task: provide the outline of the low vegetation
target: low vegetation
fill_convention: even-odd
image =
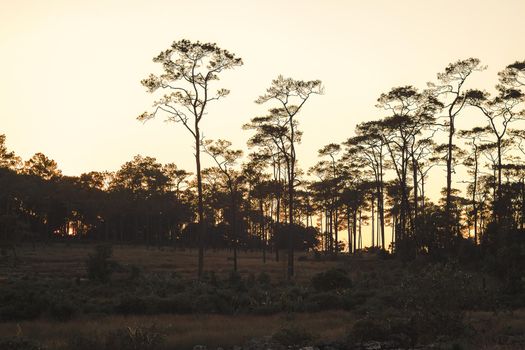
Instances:
[[[368,254],[351,257],[341,257],[336,261],[321,256],[307,255],[296,261],[298,271],[303,273],[303,278],[288,283],[284,269],[277,269],[275,260],[263,263],[258,253],[240,252],[239,262],[252,262],[238,272],[232,272],[228,251],[207,252],[208,258],[217,260],[217,272],[204,272],[202,280],[195,280],[185,261],[193,262],[186,255],[197,254],[170,249],[160,250],[134,246],[116,247],[72,244],[59,249],[64,255],[55,255],[46,268],[53,268],[52,274],[30,274],[32,264],[38,265],[57,249],[56,245],[40,247],[36,255],[29,246],[19,250],[19,267],[3,266],[4,278],[0,292],[0,349],[164,349],[189,349],[198,344],[210,346],[233,346],[266,336],[266,340],[286,346],[296,347],[334,342],[349,345],[372,341],[392,342],[405,347],[438,342],[451,345],[455,341],[464,346],[516,341],[516,334],[525,330],[523,310],[525,294],[511,290],[503,291],[495,276],[476,267],[465,268],[453,263],[436,263],[422,258],[409,265]],[[476,332],[487,324],[480,319],[490,320],[495,328],[480,338]],[[516,316],[496,316],[491,310],[507,310]],[[83,256],[78,267],[71,263],[70,255]],[[171,254],[174,264],[163,264],[163,254]],[[141,265],[142,254],[150,254],[148,264]],[[235,329],[223,330],[224,322],[235,325]],[[102,329],[96,327],[100,321],[108,325]],[[198,331],[207,327],[204,335]],[[505,327],[510,318],[515,320]]]

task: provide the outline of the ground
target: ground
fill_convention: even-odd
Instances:
[[[8,264],[0,264],[0,276],[6,277],[10,274],[37,274],[41,276],[62,277],[85,277],[86,272],[85,261],[88,255],[93,252],[93,244],[49,244],[35,247],[24,246],[17,249],[17,254],[20,260],[15,270]],[[135,265],[141,267],[146,273],[169,272],[175,272],[185,277],[196,277],[197,259],[197,251],[193,249],[176,249],[169,247],[151,247],[128,245],[113,245],[113,259],[123,265]],[[239,250],[238,255],[238,267],[241,275],[264,272],[268,273],[275,281],[285,279],[286,275],[286,257],[282,251],[279,261],[275,261],[275,253],[267,252],[267,262],[263,263],[262,252],[254,252]],[[314,261],[313,254],[297,253],[295,267],[296,280],[301,282],[309,280],[313,274],[323,271],[338,264],[334,261]],[[213,271],[220,275],[226,275],[233,269],[232,252],[225,250],[210,250],[205,251],[204,271]],[[307,256],[307,261],[300,258]]]
[[[0,323],[0,338],[22,337],[36,341],[50,349],[67,349],[72,337],[95,338],[114,330],[131,329],[149,329],[164,335],[165,349],[189,349],[198,344],[204,344],[211,348],[241,345],[250,339],[274,334],[280,330],[294,328],[307,330],[317,342],[345,341],[357,322],[370,319],[371,315],[389,320],[392,314],[398,313],[396,289],[403,276],[413,270],[419,273],[415,267],[391,259],[385,260],[371,254],[352,258],[320,259],[313,254],[297,253],[295,288],[309,288],[312,277],[321,272],[336,268],[345,268],[353,282],[351,297],[354,301],[351,307],[338,308],[326,302],[328,310],[293,309],[265,314],[243,312],[167,314],[141,310],[139,314],[111,312],[77,313],[63,321],[44,313],[36,318],[24,320],[5,320]],[[126,277],[127,268],[131,266],[139,268],[147,283],[151,283],[151,276],[176,275],[183,281],[195,280],[196,274],[197,251],[192,250],[124,245],[113,245],[113,258],[123,270],[114,274],[110,284],[97,284],[87,280],[86,259],[94,250],[94,244],[56,244],[18,247],[16,267],[11,255],[0,262],[0,290],[27,281],[37,281],[39,288],[48,288],[60,298],[62,291],[57,287],[66,281],[78,291],[89,290],[88,299],[94,294],[102,304],[120,298]],[[490,310],[478,309],[466,312],[464,333],[455,340],[462,347],[476,349],[514,349],[525,345],[525,310],[504,308]],[[264,272],[269,276],[275,289],[286,288],[286,257],[282,252],[280,261],[276,263],[274,254],[269,253],[264,264],[260,252],[240,251],[238,264],[240,274],[246,279]],[[205,260],[205,271],[214,271],[218,279],[228,279],[232,270],[231,252],[207,250]],[[481,276],[471,274],[471,283],[481,286]],[[313,294],[315,296],[345,296],[339,292]],[[133,284],[134,292],[141,297],[144,293]],[[80,297],[75,303],[91,302]],[[484,284],[496,283],[484,277]],[[303,303],[311,303],[307,297]],[[429,304],[439,301],[428,300]]]

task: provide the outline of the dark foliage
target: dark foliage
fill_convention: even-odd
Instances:
[[[282,328],[273,335],[272,338],[274,341],[290,348],[299,348],[302,346],[309,345],[316,337],[310,332],[301,328],[294,327],[290,328]]]
[[[161,348],[165,341],[164,335],[160,333],[153,327],[128,327],[124,329],[119,329],[105,333],[101,335],[96,335],[86,336],[78,334],[72,335],[68,341],[68,348],[79,350],[90,350],[94,349],[105,350],[156,350]]]
[[[345,270],[341,269],[331,269],[324,272],[319,273],[314,276],[311,281],[313,288],[318,291],[327,291],[340,289],[351,288],[352,286],[352,281]]]
[[[87,259],[86,263],[88,278],[91,280],[100,282],[105,283],[109,281],[111,275],[115,269],[116,263],[110,259],[112,255],[112,247],[109,245],[99,245],[95,247],[95,254],[90,254]]]
[[[38,344],[30,340],[25,339],[21,337],[15,337],[11,338],[5,339],[0,339],[0,350],[45,350],[45,348]]]

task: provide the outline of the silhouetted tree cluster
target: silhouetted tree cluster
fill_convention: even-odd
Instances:
[[[388,250],[385,237],[387,223],[391,228],[391,250],[407,258],[420,254],[456,255],[464,244],[483,247],[492,244],[488,228],[492,225],[502,232],[520,232],[524,229],[525,202],[521,159],[523,134],[522,129],[512,129],[525,115],[525,100],[524,89],[525,63],[517,62],[508,66],[501,72],[494,97],[484,90],[468,88],[464,85],[472,74],[485,69],[478,59],[471,58],[452,63],[437,75],[438,83],[429,83],[423,92],[412,86],[396,87],[379,96],[377,107],[385,112],[384,118],[358,124],[354,135],[341,144],[329,144],[318,151],[322,158],[309,172],[318,178],[309,184],[310,193],[316,204],[319,218],[324,221],[325,251],[337,251],[338,230],[346,226],[350,253],[362,248],[362,225],[366,222],[371,228],[371,244]],[[439,203],[433,203],[425,194],[430,169],[444,165],[446,178]],[[468,112],[477,119],[470,130],[456,130],[456,119]],[[466,197],[454,185],[453,177],[459,164],[465,166],[468,178],[455,179],[455,183],[466,183]],[[435,143],[441,139],[447,139],[445,144]]]

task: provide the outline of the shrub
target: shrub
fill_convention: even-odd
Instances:
[[[96,334],[90,334],[89,336],[78,333],[74,333],[73,335],[70,335],[66,342],[67,344],[66,349],[85,350],[95,350],[93,349],[101,350],[105,350],[104,340]]]
[[[22,320],[34,319],[42,315],[49,308],[49,302],[43,293],[37,290],[33,290],[29,285],[24,284],[20,286],[7,291],[0,296],[0,320],[6,321],[13,320],[17,321]]]
[[[42,346],[32,341],[19,337],[12,337],[14,338],[0,339],[0,350],[45,350]]]
[[[158,312],[163,313],[167,313],[182,314],[191,313],[193,310],[192,305],[194,297],[193,297],[187,293],[179,293],[165,299],[160,299],[158,307]]]
[[[52,318],[62,322],[67,321],[73,318],[77,314],[78,310],[75,304],[74,304],[68,300],[63,300],[65,299],[59,300],[58,299],[51,302],[49,309],[49,314]]]
[[[416,330],[410,320],[402,318],[394,318],[388,320],[391,335],[389,340],[396,340],[403,347],[409,347],[415,345],[417,339],[417,335]]]
[[[214,271],[204,271],[203,273],[202,280],[211,285],[212,286],[217,286],[219,285],[219,281]],[[175,277],[176,277],[176,275],[172,276]]]
[[[334,293],[326,292],[318,293],[309,295],[306,300],[305,303],[307,311],[317,311],[338,309],[342,307],[342,298],[338,295]]]
[[[389,331],[386,325],[377,321],[370,319],[363,319],[357,321],[353,326],[352,330],[352,334],[356,340],[361,341],[369,341],[373,340],[378,341],[387,340]]]
[[[305,307],[305,303],[304,302],[307,296],[308,292],[307,290],[299,286],[294,286],[287,288],[283,289],[278,297],[278,301],[280,305],[281,311],[292,312],[300,312],[304,311]]]
[[[138,327],[136,328],[128,327],[125,329],[121,329],[111,332],[106,336],[105,345],[105,349],[124,350],[157,350],[164,342],[164,336],[156,331],[155,327],[145,328]]]
[[[354,298],[354,294],[349,291],[346,291],[340,294],[340,298],[341,308],[344,310],[352,310],[359,303],[359,299]]]
[[[229,273],[229,276],[227,282],[228,287],[240,290],[245,290],[245,284],[240,273],[233,271]]]
[[[349,288],[352,286],[352,282],[346,271],[339,269],[331,269],[324,272],[319,273],[313,276],[311,283],[313,288],[318,291],[330,291],[332,290]]]
[[[153,327],[138,327],[136,328],[128,327],[124,329],[120,329],[106,333],[102,335],[98,334],[92,334],[88,335],[76,334],[70,337],[67,342],[67,349],[84,350],[157,350],[164,344],[165,336],[161,334]]]
[[[129,276],[129,280],[133,281],[137,280],[142,276],[143,272],[141,268],[138,266],[133,264],[128,267]]]
[[[300,347],[308,345],[316,338],[312,334],[304,329],[296,327],[291,327],[289,328],[282,328],[278,331],[272,336],[272,340],[278,343],[288,347]]]
[[[213,294],[209,294],[205,293],[207,294],[202,294],[193,298],[192,307],[193,310],[198,313],[217,313],[217,303],[218,299],[217,295]]]
[[[121,298],[117,305],[115,307],[115,312],[121,314],[127,315],[132,314],[146,314],[148,311],[148,304],[145,299],[141,298],[137,296],[126,295]]]
[[[421,273],[407,277],[402,283],[399,295],[405,316],[409,320],[414,332],[418,337],[423,336],[430,339],[434,339],[438,336],[444,336],[457,337],[463,330],[464,310],[468,305],[470,299],[479,293],[472,287],[471,277],[451,265],[442,265],[436,264],[428,267]]]
[[[108,282],[116,264],[112,261],[110,259],[112,255],[112,247],[109,245],[99,245],[95,247],[95,253],[88,256],[86,263],[88,278],[93,281],[97,281],[103,283]]]
[[[261,272],[257,277],[257,281],[261,286],[268,287],[271,285],[271,278],[269,274],[265,272]]]

